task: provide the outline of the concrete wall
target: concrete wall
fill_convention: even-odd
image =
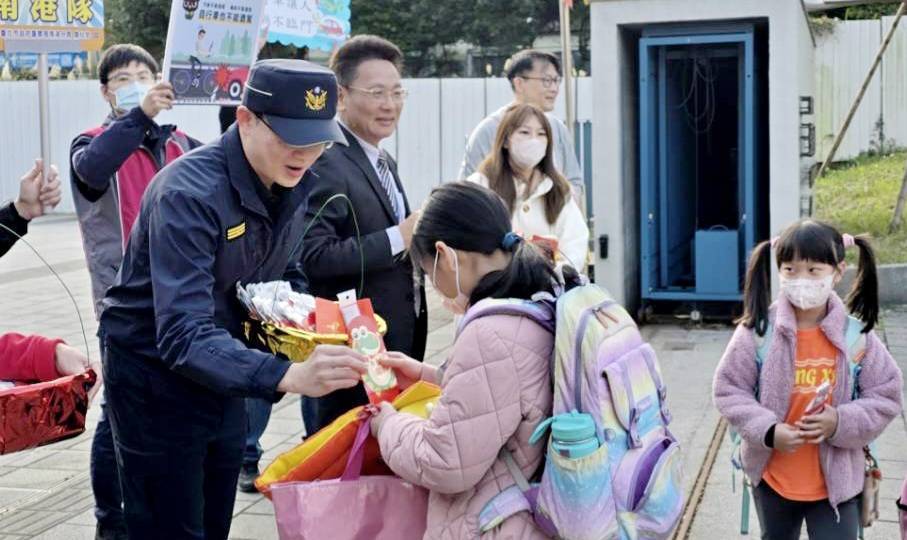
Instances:
[[[613,247],[607,259],[596,258],[596,280],[612,291],[618,300],[633,307],[639,298],[638,273],[638,185],[635,112],[637,97],[627,80],[635,76],[636,46],[631,33],[643,25],[660,23],[760,19],[769,20],[768,52],[769,102],[768,106],[770,202],[770,230],[777,231],[800,216],[799,95],[810,90],[812,73],[812,44],[807,23],[799,2],[788,0],[601,0],[592,2],[592,72],[596,74],[594,82],[593,139],[596,150],[593,160],[595,195],[596,235],[607,234]]]
[[[907,264],[891,264],[878,266],[879,294],[879,300],[882,305],[907,305]],[[844,299],[853,285],[857,270],[852,264],[845,273],[844,278],[837,288],[839,295]]]

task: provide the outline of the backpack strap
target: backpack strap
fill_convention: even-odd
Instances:
[[[861,363],[864,356],[867,342],[866,335],[863,331],[865,327],[862,321],[852,316],[848,316],[845,331],[846,356],[848,361],[850,379],[852,386],[851,399],[855,400],[859,398],[859,378],[862,367]]]
[[[479,302],[469,309],[460,322],[457,329],[458,334],[470,323],[480,318],[495,315],[504,315],[523,316],[529,318],[540,325],[553,334],[555,330],[556,318],[556,299],[548,293],[538,293],[532,297],[532,300],[510,299],[485,299]]]
[[[754,329],[753,333],[756,346],[756,353],[755,360],[757,368],[757,375],[754,390],[757,401],[760,396],[760,382],[761,370],[769,351],[774,332],[774,324],[770,321],[767,322],[765,334],[761,336]]]

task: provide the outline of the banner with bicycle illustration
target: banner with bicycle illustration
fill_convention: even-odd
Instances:
[[[173,85],[176,96],[175,103],[231,105],[239,104],[250,67],[257,57],[261,15],[264,2],[260,0],[173,0],[171,10],[163,68],[164,79]]]

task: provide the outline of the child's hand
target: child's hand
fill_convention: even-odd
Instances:
[[[838,417],[836,409],[830,405],[825,405],[823,410],[815,414],[803,417],[796,425],[801,431],[803,438],[809,443],[814,444],[818,444],[828,439],[835,433],[838,421]]]
[[[783,423],[779,423],[775,425],[773,448],[779,452],[790,453],[796,450],[806,442],[799,429],[788,424]]]
[[[396,413],[397,411],[391,403],[385,401],[379,404],[379,412],[370,418],[370,430],[373,437],[377,438],[381,423],[388,416]]]
[[[396,352],[388,352],[383,355],[377,357],[378,363],[385,367],[394,369],[400,390],[404,390],[421,379],[422,369],[422,363],[415,360],[402,353]]]

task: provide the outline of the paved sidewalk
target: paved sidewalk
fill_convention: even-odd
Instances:
[[[97,418],[97,409],[89,411],[87,432],[74,439],[54,445],[0,457],[0,540],[20,540],[25,538],[78,540],[94,538],[93,502],[88,474],[90,444]],[[719,418],[710,400],[712,373],[732,331],[729,327],[696,328],[679,325],[647,326],[642,330],[657,352],[668,388],[668,400],[675,419],[671,427],[683,446],[686,488],[690,491]],[[0,261],[0,332],[12,330],[61,336],[76,346],[83,344],[82,333],[73,307],[60,286],[22,242]],[[33,225],[27,237],[56,268],[73,293],[85,320],[89,350],[94,357],[98,354],[88,280],[77,225],[71,217],[49,219]],[[690,538],[721,539],[737,537],[738,496],[730,494],[729,468],[726,454],[719,455]],[[231,539],[277,539],[272,504],[259,495],[237,494]],[[303,433],[297,398],[286,398],[276,406],[261,443],[265,450],[263,464],[296,445]],[[430,301],[430,333],[427,356],[428,362],[439,363],[445,356],[454,336],[453,321],[434,296]],[[885,476],[903,475],[906,465],[896,447],[907,448],[903,423],[893,425],[882,442]],[[907,362],[907,308],[889,315],[888,334],[893,353],[903,362]],[[893,519],[892,506],[894,481],[886,481],[883,487],[885,519]],[[867,538],[893,539],[887,524],[880,524]]]

